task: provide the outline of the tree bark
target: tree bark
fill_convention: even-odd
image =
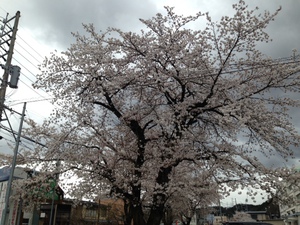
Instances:
[[[164,215],[162,220],[164,225],[172,225],[174,218],[172,208],[170,206],[166,206],[168,207],[165,207],[165,210]]]
[[[133,202],[124,202],[124,208],[125,216],[124,225],[146,225],[146,222],[144,218],[144,214],[143,212],[142,205],[140,204],[135,205]]]
[[[150,213],[147,223],[147,225],[160,225],[161,221],[163,217],[164,211],[164,206],[165,205],[161,204],[157,206],[153,206]]]
[[[142,205],[140,204],[136,206],[132,206],[133,208],[132,207],[133,217],[133,225],[146,225],[146,222],[144,218],[144,214],[143,212]]]
[[[131,225],[132,217],[132,212],[130,204],[125,200],[124,201],[124,212],[125,216],[124,221],[124,225]]]

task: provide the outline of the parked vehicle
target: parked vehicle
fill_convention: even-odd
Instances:
[[[262,222],[245,222],[233,221],[231,222],[224,222],[223,225],[271,225],[273,224]]]

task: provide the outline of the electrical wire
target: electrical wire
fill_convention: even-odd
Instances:
[[[11,137],[7,134],[11,134],[13,132],[8,129],[4,129],[2,126],[0,130],[1,131],[1,135],[2,139],[7,140],[5,141],[12,143],[10,144],[14,144],[17,143],[9,138]],[[25,148],[32,151],[34,149],[27,144],[32,144],[32,141],[31,141],[27,139],[22,137],[24,139],[20,141],[20,145]],[[3,135],[5,135],[8,137],[3,137]],[[13,131],[14,132],[16,133],[17,132]]]
[[[19,60],[15,59],[15,58],[14,56],[14,60],[20,65],[22,69],[24,69],[33,76],[36,77],[34,73],[20,62]],[[34,89],[28,85],[23,81],[22,83],[26,86],[32,91],[39,95],[39,96],[44,97]],[[36,82],[34,81],[22,72],[20,73],[32,83]],[[50,96],[50,94],[43,89],[39,89],[42,91],[45,93],[46,93],[46,95]]]
[[[0,6],[0,9],[6,13],[8,13],[5,9]],[[0,17],[3,18],[1,15]]]
[[[40,59],[44,59],[44,56],[43,56],[30,45],[19,35],[17,33],[17,40],[20,39],[32,50],[38,55],[42,58]],[[32,33],[27,32],[25,28],[24,27],[23,28],[21,24],[17,25],[21,28],[24,33],[28,34],[28,36],[29,36],[34,40],[36,39],[30,34]],[[5,9],[0,6],[0,9],[6,13],[8,16],[8,12]],[[0,18],[4,18],[4,19],[6,18],[2,17]],[[35,56],[34,58],[36,59]],[[17,41],[16,42],[17,44]]]
[[[39,145],[43,147],[47,147],[46,145],[36,141],[29,137],[21,134],[21,138],[25,139],[31,142]],[[10,133],[18,134],[19,133],[15,131],[10,129],[11,128],[4,127],[6,126],[1,125],[0,128]]]
[[[43,56],[38,52],[25,40],[20,36],[17,33],[17,40],[20,40],[34,52],[42,59],[43,59]],[[36,78],[36,75],[32,72],[32,69],[29,69],[17,59],[16,58],[14,55],[13,58],[21,67],[22,65],[22,69],[24,69],[35,78]],[[17,53],[18,53],[19,56],[23,58],[36,69],[38,69],[38,67],[30,60],[26,56],[16,49],[13,50]],[[36,61],[36,62],[41,63],[34,55],[27,50],[17,41],[16,40],[16,44],[22,48],[28,55]],[[32,91],[38,95],[45,99],[49,99],[50,98],[45,98],[39,93],[31,87],[21,80],[22,83]],[[22,76],[28,79],[31,83],[34,83],[34,81],[23,73],[20,74],[24,75]],[[48,93],[42,89],[39,89],[46,93],[46,95],[49,95],[49,93]],[[6,27],[5,29],[7,30],[8,28]],[[26,31],[25,29],[22,30]],[[5,11],[4,8],[3,10]],[[8,23],[7,25],[9,25]]]
[[[15,48],[15,52],[16,52],[21,56],[29,63],[38,70],[39,70],[39,69],[36,64],[35,64],[21,53],[17,50]]]
[[[16,40],[20,39],[32,50],[43,60],[44,60],[44,56],[43,56],[38,52],[34,49],[36,48],[34,48],[24,40],[21,36],[17,35],[18,39]],[[33,57],[31,53],[29,53],[30,55],[38,61],[40,60],[36,59],[34,56]],[[33,38],[29,33],[24,30],[26,29],[22,29],[26,32],[25,33],[29,34],[29,36],[31,36]],[[21,47],[25,50],[26,52],[25,48]],[[18,41],[15,42],[18,43]]]

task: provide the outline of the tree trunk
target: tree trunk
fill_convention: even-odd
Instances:
[[[131,225],[132,217],[132,211],[130,203],[128,203],[125,199],[124,202],[124,212],[125,216],[124,221],[124,225]]]
[[[131,202],[128,202],[124,201],[124,208],[125,216],[124,225],[146,225],[145,218],[144,220],[144,215],[143,211],[142,206],[141,204],[136,205]]]
[[[150,212],[149,219],[148,217],[147,225],[160,225],[162,219],[164,214],[164,205],[162,204],[160,204],[156,206],[153,206]]]
[[[192,218],[191,217],[187,217],[184,221],[183,218],[181,221],[183,225],[190,225],[191,220]]]
[[[163,218],[165,210],[166,195],[163,193],[159,193],[161,194],[155,194],[153,197],[153,204],[151,208],[150,214],[147,223],[147,225],[160,225],[161,222]],[[157,178],[156,180],[159,185],[164,186],[169,183],[169,175],[172,170],[172,169],[171,165],[170,167],[161,167]]]
[[[162,220],[164,225],[172,225],[174,218],[172,208],[169,206],[165,208],[164,216],[163,216]]]
[[[132,210],[133,221],[133,225],[146,225],[146,222],[144,218],[144,214],[143,212],[142,205],[140,204],[136,206],[131,206],[133,207]]]

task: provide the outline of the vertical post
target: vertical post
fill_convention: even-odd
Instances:
[[[97,221],[97,225],[101,224],[100,223],[101,213],[101,204],[100,206],[101,200],[99,196],[98,201],[98,206]]]
[[[5,225],[9,214],[9,201],[11,190],[12,183],[13,179],[14,169],[15,169],[18,151],[21,135],[23,124],[24,119],[25,115],[26,106],[26,102],[25,101],[23,108],[22,116],[21,119],[18,133],[17,137],[17,141],[15,146],[13,159],[9,178],[7,188],[5,199],[5,205],[4,210],[2,214],[2,218],[1,225]]]
[[[53,219],[54,215],[53,216],[54,212],[55,208],[54,210],[54,205],[55,191],[55,185],[52,189],[52,196],[51,207],[50,216],[50,220],[49,225],[53,225],[53,223],[54,217]]]
[[[57,202],[54,210],[54,201],[56,190],[56,185],[58,181],[59,177],[58,173],[59,175],[60,160],[58,160],[56,164],[56,176],[55,174],[54,178],[55,176],[53,189],[52,192],[52,199],[50,215],[50,221],[49,225],[51,225],[55,224],[56,220],[57,208]],[[54,219],[53,217],[54,215]]]
[[[4,67],[4,72],[0,89],[0,122],[2,119],[2,113],[4,109],[4,105],[6,90],[8,84],[8,80],[9,72],[11,64],[14,46],[16,38],[17,30],[20,16],[20,12],[19,10],[16,14],[13,28],[12,32],[11,41],[9,47],[8,54],[5,66]]]
[[[22,215],[22,209],[23,201],[21,197],[19,199],[18,208],[17,221],[17,225],[19,225],[22,218],[21,219]]]

